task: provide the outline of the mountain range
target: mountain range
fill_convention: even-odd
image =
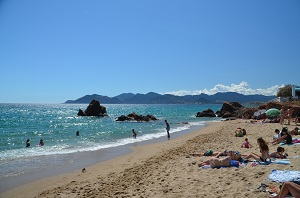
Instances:
[[[217,93],[213,95],[202,94],[196,95],[177,96],[169,94],[164,94],[164,95],[153,92],[150,92],[146,94],[142,94],[124,93],[117,96],[113,97],[104,96],[96,94],[90,95],[86,95],[82,97],[75,100],[68,100],[64,103],[69,104],[88,104],[94,99],[98,100],[102,104],[212,104],[217,103],[215,104],[226,102],[224,101],[233,102],[245,103],[252,102],[267,102],[275,98],[275,96],[253,95],[245,95],[234,92]]]

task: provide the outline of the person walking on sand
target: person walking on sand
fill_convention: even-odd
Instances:
[[[133,130],[135,129],[132,129],[133,137],[134,138],[136,139],[137,133]]]
[[[166,119],[165,121],[167,134],[168,139],[170,139],[170,135],[169,130],[170,132],[170,126],[168,122],[167,121]]]

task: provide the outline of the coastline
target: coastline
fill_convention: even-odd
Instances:
[[[134,152],[135,147],[149,144],[153,144],[168,141],[166,136],[164,137],[160,137],[139,142],[131,143],[124,145],[113,147],[105,148],[95,151],[87,151],[67,154],[54,156],[46,156],[48,161],[52,159],[52,160],[61,161],[50,167],[46,167],[40,170],[36,170],[35,172],[31,173],[21,174],[21,175],[3,178],[0,178],[0,195],[5,192],[9,191],[29,183],[33,183],[40,180],[47,178],[54,177],[62,174],[69,173],[73,172],[77,170],[82,170],[82,168],[92,166],[96,164],[100,163],[125,155],[129,154]],[[188,129],[176,132],[171,134],[171,139],[177,138],[183,136],[192,132],[195,130],[205,127],[206,123],[205,125],[197,125],[192,126]],[[37,162],[41,160],[39,156],[35,159]],[[65,161],[73,161],[69,163]]]
[[[226,149],[237,150],[244,154],[248,154],[251,152],[260,153],[255,140],[259,137],[263,137],[266,141],[270,142],[272,138],[275,128],[281,129],[282,125],[275,123],[252,123],[248,120],[233,120],[229,121],[210,123],[205,127],[179,137],[166,141],[150,144],[134,146],[132,152],[104,162],[96,164],[86,168],[86,173],[79,170],[44,179],[21,186],[0,194],[0,196],[7,197],[118,197],[205,197],[208,195],[211,197],[268,197],[269,193],[258,191],[257,187],[262,183],[265,183],[269,173],[274,169],[283,170],[300,170],[299,158],[293,158],[300,155],[300,146],[296,145],[284,147],[289,155],[290,165],[275,164],[265,165],[259,165],[252,167],[249,163],[241,168],[201,169],[198,168],[196,163],[208,159],[207,157],[191,157],[188,153],[198,152],[202,153],[209,149],[216,151],[222,151]],[[254,148],[249,149],[241,148],[244,138],[234,137],[234,130],[238,127],[247,129],[247,137]],[[269,145],[270,152],[275,151],[278,145]],[[278,189],[279,183],[270,182]],[[295,126],[288,126],[290,130]]]

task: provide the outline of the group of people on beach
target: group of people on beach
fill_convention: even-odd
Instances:
[[[288,144],[292,144],[292,137],[290,133],[288,133],[288,129],[285,127],[280,131],[277,129],[275,129],[275,133],[278,135],[273,136],[273,141],[271,143],[275,145],[276,144],[283,143]]]
[[[261,114],[257,116],[253,116],[253,120],[249,121],[252,123],[279,123],[282,125],[291,125],[292,121],[293,122],[297,125],[300,125],[300,118],[297,116],[293,117],[294,112],[293,108],[286,107],[282,107],[279,112],[279,115],[277,116],[273,116],[273,118],[272,119],[268,119],[266,115],[266,113]]]
[[[280,111],[280,123],[281,125],[284,124],[286,118],[288,121],[287,125],[291,125],[290,124],[292,117],[293,113],[293,109],[289,108],[287,109],[284,107],[282,107]]]
[[[215,156],[207,160],[198,164],[199,167],[206,165],[210,165],[212,168],[229,167],[230,167],[232,162],[231,160],[235,160],[241,162],[246,162],[249,160],[248,159],[252,158],[257,161],[259,161],[266,162],[269,157],[269,148],[266,141],[262,138],[258,138],[257,141],[258,145],[260,149],[260,154],[253,153],[247,154],[242,154],[238,151],[226,150],[222,152],[213,152],[210,156]],[[202,156],[205,154],[191,154],[194,155]],[[220,158],[218,157],[222,156],[225,158]]]
[[[200,167],[209,165],[211,168],[230,167],[235,166],[234,163],[243,162],[248,162],[249,159],[253,159],[258,162],[266,163],[270,163],[271,158],[276,158],[283,159],[287,158],[288,155],[283,147],[279,146],[275,152],[269,154],[269,150],[268,143],[261,137],[257,139],[257,143],[261,154],[252,153],[248,154],[242,154],[238,151],[226,150],[222,152],[214,152],[210,150],[202,154],[193,153],[190,155],[203,156],[208,156],[206,155],[212,156],[208,160],[198,163],[199,168]],[[292,135],[299,135],[298,127],[296,127],[292,131],[288,132],[288,130],[285,126],[281,131],[277,129],[275,131],[276,135],[273,136],[273,140],[270,142],[274,145],[279,143],[292,144]],[[283,197],[289,193],[296,197],[300,197],[300,185],[293,182],[284,182],[279,193],[271,196],[272,197]],[[247,137],[241,147],[244,148],[248,148],[253,147],[249,142]],[[240,127],[235,132],[235,137],[243,137],[243,131]],[[224,156],[221,158],[219,157]]]
[[[274,145],[281,143],[287,144],[291,144],[293,143],[292,139],[292,135],[296,135],[300,134],[299,132],[299,128],[297,127],[295,127],[292,131],[288,132],[288,130],[285,126],[281,131],[279,129],[275,129],[275,135],[273,135],[273,140],[271,143]],[[248,138],[245,138],[245,142],[243,143],[241,147],[244,148],[249,148],[253,146],[249,143]],[[241,128],[238,128],[235,132],[235,136],[238,137],[243,137]],[[245,134],[246,134],[246,130],[244,128],[243,130],[245,130]],[[239,134],[241,135],[238,135]]]

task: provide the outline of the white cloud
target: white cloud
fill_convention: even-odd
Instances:
[[[202,93],[210,95],[212,95],[219,92],[235,92],[246,95],[260,94],[268,96],[273,96],[277,94],[279,88],[285,86],[283,85],[277,85],[264,89],[252,89],[248,83],[243,81],[239,84],[232,84],[228,86],[222,84],[218,84],[213,87],[214,88],[208,89],[206,88],[202,90],[196,90],[192,91],[182,90],[170,92],[162,93],[165,94],[170,94],[179,96],[190,95],[198,95]]]

